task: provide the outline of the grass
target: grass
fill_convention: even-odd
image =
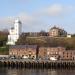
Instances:
[[[7,46],[2,46],[4,47],[0,47],[0,55],[8,55],[9,53],[9,47]]]

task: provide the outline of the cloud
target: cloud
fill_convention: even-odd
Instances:
[[[14,21],[14,17],[0,17],[0,30],[3,29],[10,28],[10,24],[12,27],[12,25]]]
[[[10,16],[2,18],[0,18],[0,26],[1,24],[6,25],[10,25],[11,24],[12,25],[13,24],[15,19],[19,18],[22,22],[24,24],[31,24],[31,22],[35,21],[34,17],[28,14],[24,13],[21,13],[16,16]]]
[[[0,18],[0,29],[5,29],[6,28],[10,29],[10,27],[12,27],[14,23],[14,21],[17,17],[18,18],[22,21],[23,26],[23,30],[25,31],[29,30],[27,31],[35,31],[33,30],[37,31],[35,30],[41,30],[42,28],[45,29],[45,27],[43,27],[49,23],[47,23],[48,21],[46,20],[50,20],[46,18],[48,17],[52,17],[50,18],[54,17],[53,20],[54,23],[54,18],[57,17],[61,16],[66,15],[74,11],[74,7],[72,6],[64,6],[60,4],[54,4],[47,7],[44,7],[37,11],[38,12],[33,12],[33,14],[31,15],[25,12],[22,12],[15,16],[10,16],[2,18]]]
[[[52,5],[51,5],[47,7],[41,8],[40,12],[36,13],[38,14],[35,13],[36,17],[37,15],[40,16],[54,16],[52,17],[58,16],[62,16],[66,14],[69,14],[75,10],[75,7],[69,5],[67,6],[68,5],[64,6],[60,4],[54,4]]]
[[[14,20],[18,18],[21,20],[23,26],[23,30],[27,30],[27,28],[32,29],[30,28],[34,29],[32,28],[37,28],[38,24],[39,25],[43,23],[38,19],[35,17],[24,12],[21,13],[16,16],[12,16],[8,17],[0,18],[0,26],[1,28],[0,29],[5,29],[6,28],[10,29],[13,25],[14,24]]]
[[[60,5],[53,5],[49,7],[45,10],[45,13],[51,16],[55,16],[61,14],[63,10],[63,7]]]
[[[32,23],[33,22],[37,20],[33,17],[35,16],[32,16],[24,12],[25,13],[21,13],[17,15],[21,20],[23,24],[31,25]]]

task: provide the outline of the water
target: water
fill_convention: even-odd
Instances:
[[[5,68],[0,68],[0,75],[75,75],[75,69],[23,69],[25,68],[21,69],[17,69]]]

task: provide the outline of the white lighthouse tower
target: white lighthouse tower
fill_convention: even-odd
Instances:
[[[22,32],[22,24],[20,20],[18,19],[16,19],[14,24],[14,28],[13,26],[9,31],[8,40],[7,45],[15,45],[15,41],[16,43],[18,39]]]

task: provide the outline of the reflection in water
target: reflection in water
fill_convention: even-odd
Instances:
[[[48,69],[48,75],[58,75],[56,70],[51,70],[49,71]]]
[[[0,75],[75,75],[75,69],[27,69],[21,68],[23,69],[18,69],[14,68],[16,69],[8,68],[0,68]]]

